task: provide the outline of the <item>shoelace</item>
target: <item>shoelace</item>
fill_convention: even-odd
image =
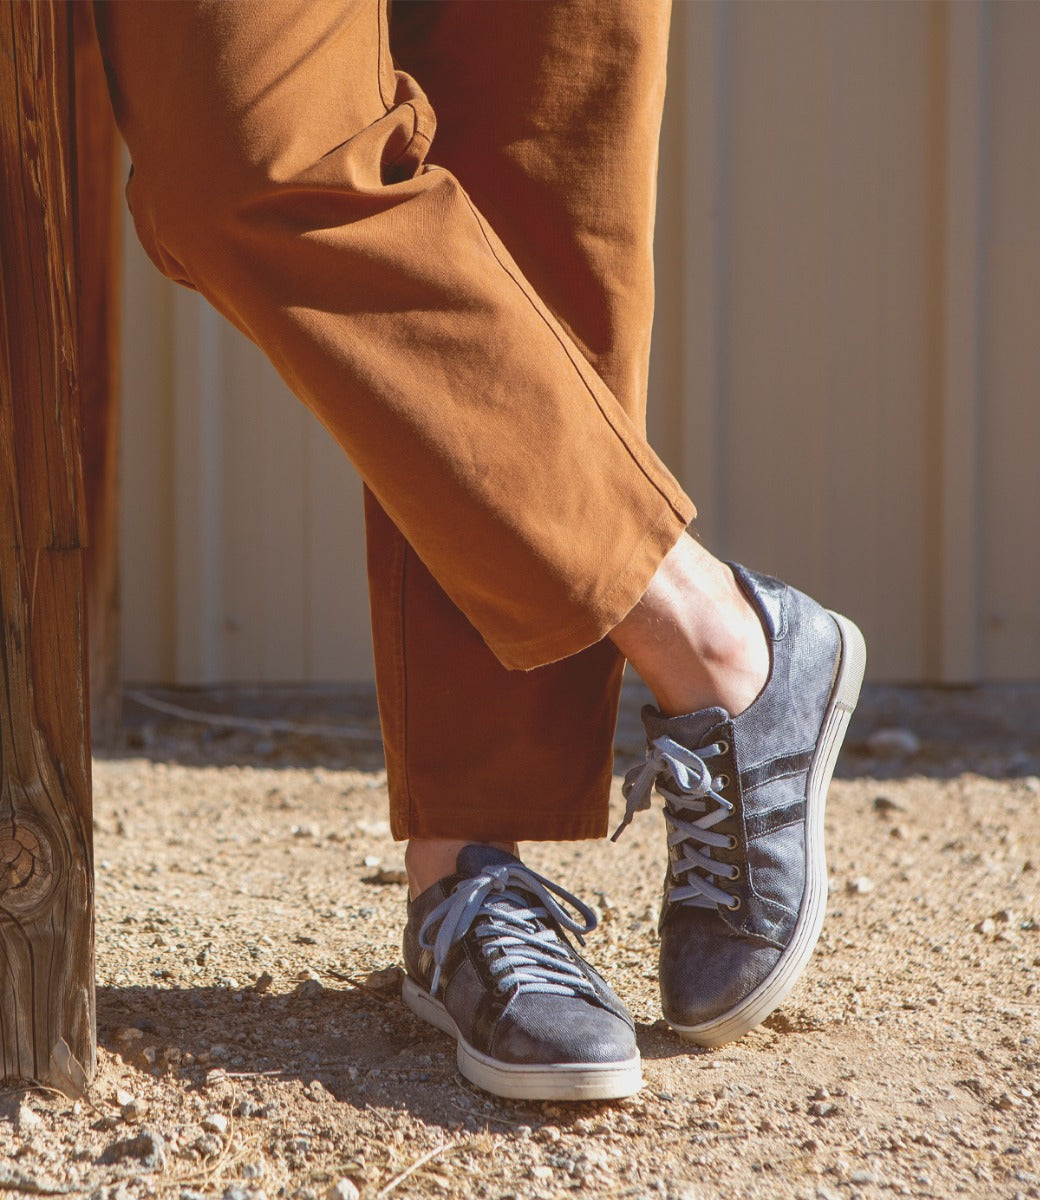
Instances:
[[[661,789],[666,799],[665,814],[668,847],[681,847],[681,856],[670,865],[673,878],[679,882],[668,891],[668,901],[702,907],[722,906],[732,910],[740,906],[740,900],[719,886],[713,879],[736,880],[740,871],[711,857],[711,848],[732,849],[736,844],[730,835],[713,832],[713,827],[731,815],[734,807],[720,792],[727,782],[723,776],[713,777],[706,761],[727,753],[724,742],[715,742],[694,752],[664,735],[651,742],[645,761],[626,773],[623,789],[627,804],[623,820],[611,837],[615,842],[637,812],[650,808],[653,788],[665,777]],[[708,801],[714,801],[717,807],[709,807]]]
[[[428,915],[419,932],[419,944],[433,954],[434,972],[430,992],[437,993],[443,968],[453,945],[464,938],[476,921],[481,921],[474,932],[499,992],[522,991],[595,997],[595,990],[554,928],[552,922],[575,934],[580,944],[597,923],[596,913],[581,900],[522,864],[503,864],[487,868],[475,877],[463,879],[449,896]],[[583,925],[572,918],[554,896],[573,908],[585,920]]]

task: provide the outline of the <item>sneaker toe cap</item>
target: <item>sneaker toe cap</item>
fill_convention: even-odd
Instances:
[[[520,1064],[561,1064],[626,1062],[634,1058],[638,1052],[632,1027],[618,1015],[583,1001],[561,1002],[561,998],[553,995],[529,994],[515,998],[495,1033],[493,1052],[496,1058]]]
[[[666,929],[662,938],[659,972],[663,1012],[667,1022],[678,1027],[692,1027],[716,1020],[726,1015],[749,996],[773,971],[781,955],[780,950],[766,943],[727,932],[698,929],[694,934],[681,928],[682,922],[676,922],[677,928]]]

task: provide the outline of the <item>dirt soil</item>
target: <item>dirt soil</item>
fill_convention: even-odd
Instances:
[[[936,693],[875,689],[867,695],[831,793],[827,822],[831,894],[823,937],[802,983],[765,1026],[725,1048],[703,1052],[676,1039],[660,1019],[654,963],[664,832],[659,812],[642,815],[619,842],[530,847],[528,861],[596,905],[601,919],[587,952],[634,1012],[647,1087],[628,1101],[578,1104],[507,1103],[484,1095],[457,1075],[452,1042],[414,1017],[401,1003],[398,941],[405,899],[402,848],[388,837],[385,785],[369,698],[361,693],[151,693],[128,705],[128,748],[95,761],[99,1071],[89,1094],[77,1100],[33,1090],[0,1092],[0,1191],[126,1200],[152,1195],[257,1200],[279,1197],[622,1197],[685,1200],[720,1198],[1040,1197],[1040,689]],[[171,702],[194,710],[237,715],[240,725],[188,720],[147,707]],[[619,728],[620,761],[639,748],[632,693]]]

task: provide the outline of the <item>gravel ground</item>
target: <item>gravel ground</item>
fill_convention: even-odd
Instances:
[[[150,693],[142,700],[237,714],[242,726],[202,723],[128,704],[128,749],[95,761],[99,1071],[89,1095],[75,1101],[36,1090],[0,1092],[0,1191],[125,1199],[154,1195],[254,1200],[282,1197],[596,1197],[711,1198],[1040,1197],[1040,821],[1040,692],[1039,688],[975,692],[868,691],[832,790],[827,818],[831,893],[825,933],[803,982],[764,1027],[722,1050],[699,1051],[677,1040],[659,1018],[654,964],[663,836],[659,812],[638,819],[620,842],[530,847],[528,861],[594,903],[602,919],[587,952],[630,1006],[638,1025],[647,1086],[637,1097],[612,1103],[540,1104],[493,1100],[466,1084],[455,1070],[453,1043],[412,1016],[399,999],[398,941],[405,895],[402,848],[389,839],[384,778],[367,693]],[[639,746],[632,692],[619,727],[619,766]],[[329,725],[353,731],[352,742],[305,731]]]

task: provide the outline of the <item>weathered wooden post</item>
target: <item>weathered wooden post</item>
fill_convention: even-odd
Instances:
[[[0,1079],[31,1079],[70,1091],[80,1089],[94,1071],[93,904],[89,755],[85,683],[83,573],[84,514],[78,403],[72,163],[72,7],[54,0],[1,0],[0,5],[0,637]]]
[[[90,533],[85,562],[87,596],[91,733],[95,749],[111,749],[118,745],[122,734],[122,698],[118,526],[120,233],[122,206],[119,139],[93,23],[93,6],[87,2],[72,3],[75,43],[75,135],[76,157],[75,204],[78,294],[78,388],[82,417],[86,523]]]

